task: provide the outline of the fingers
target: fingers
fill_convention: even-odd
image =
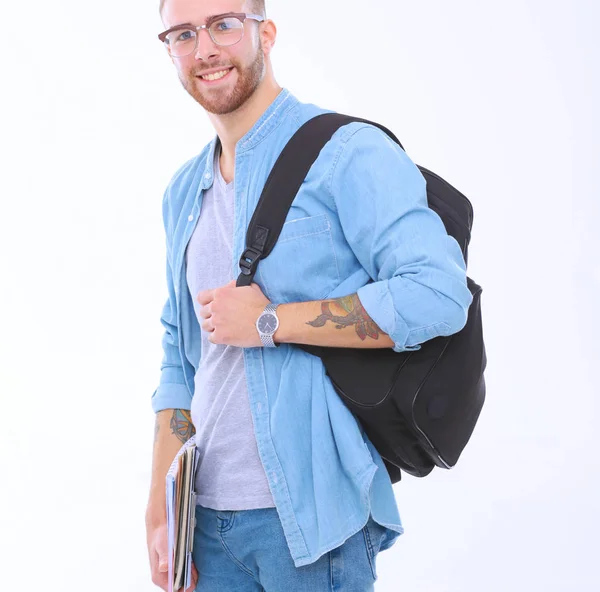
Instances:
[[[208,305],[203,305],[201,309],[200,310],[200,316],[205,319],[209,318],[212,314],[212,304],[206,304]]]
[[[212,319],[212,303],[210,303],[201,307],[200,315],[204,320],[201,324],[201,328],[206,332],[212,333],[215,329]]]
[[[168,572],[168,546],[166,525],[163,524],[155,533],[154,541],[155,557],[155,561],[159,572]]]
[[[195,565],[192,560],[192,572],[191,583],[189,587],[184,591],[187,592],[194,592],[195,589],[197,584],[198,578],[198,573],[196,569]]]
[[[215,298],[217,290],[224,288],[235,288],[237,280],[232,280],[221,288],[211,289],[202,291],[198,293],[196,298],[199,303],[203,306],[212,302]]]
[[[202,305],[205,305],[211,302],[214,298],[214,294],[215,290],[211,289],[207,290],[205,290],[198,293],[197,297],[197,301]]]
[[[201,327],[203,331],[210,333],[214,332],[215,328],[212,321],[212,317],[209,318],[202,322]]]
[[[158,548],[164,546],[158,542],[154,555],[154,559],[152,567],[152,580],[155,585],[164,590],[168,590],[168,562],[166,553],[162,553]]]
[[[154,561],[151,568],[151,578],[153,583],[157,586],[163,590],[168,590],[168,565],[166,570],[163,570],[159,562],[159,558],[156,552]]]
[[[163,590],[168,590],[168,572],[167,531],[166,522],[157,527],[151,528],[148,537],[148,546],[151,569],[151,577],[154,584]]]
[[[168,574],[162,574],[162,573],[158,575],[160,576],[153,576],[152,579],[152,583],[156,586],[162,590],[167,591],[168,589]],[[193,592],[193,587],[192,590]]]

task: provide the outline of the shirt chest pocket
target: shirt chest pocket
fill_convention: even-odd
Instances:
[[[331,225],[325,213],[308,217],[294,218],[285,222],[278,240],[270,255],[258,264],[256,279],[269,299],[276,302],[298,302],[324,299],[339,283],[339,273],[331,231]]]

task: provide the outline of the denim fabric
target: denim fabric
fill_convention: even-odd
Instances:
[[[423,341],[462,330],[472,298],[466,284],[466,266],[458,243],[448,235],[439,216],[427,206],[426,181],[412,160],[377,127],[359,122],[341,127],[322,150],[295,198],[277,243],[270,256],[259,264],[255,281],[272,303],[308,301],[336,298],[357,292],[366,311],[393,341],[395,351],[418,349]],[[260,456],[295,567],[306,566],[359,532],[371,517],[387,529],[382,548],[389,548],[403,532],[393,487],[383,461],[358,422],[335,391],[320,359],[291,344],[282,344],[276,348],[244,348],[244,358],[249,402]],[[198,220],[204,191],[213,184],[216,136],[199,154],[180,167],[166,189],[162,205],[166,242],[166,272],[167,298],[161,315],[163,356],[160,381],[151,401],[154,411],[171,408],[190,409],[201,352],[200,328],[186,281],[184,252]],[[232,277],[239,275],[239,259],[245,248],[246,230],[269,173],[285,144],[304,122],[328,110],[301,102],[284,88],[236,146]]]
[[[338,547],[324,554],[313,563],[302,567],[296,567],[289,553],[283,530],[275,508],[234,511],[219,511],[197,505],[196,510],[197,524],[194,535],[193,560],[199,574],[196,592],[324,592],[328,591],[345,592],[368,592],[374,590],[374,582],[377,578],[376,561],[384,529],[371,519],[368,524]]]

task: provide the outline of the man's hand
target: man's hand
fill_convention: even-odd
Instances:
[[[245,348],[262,346],[256,326],[256,321],[269,301],[257,284],[253,283],[249,286],[236,287],[236,280],[232,281],[222,287],[198,292],[197,301],[202,307],[200,314],[203,320],[200,327],[209,334],[208,339],[211,343],[236,346]]]
[[[148,508],[146,515],[146,522],[147,542],[153,583],[166,592],[168,591],[168,551],[167,524],[160,514]],[[194,592],[198,579],[198,572],[192,561],[192,577],[191,584],[184,592]]]

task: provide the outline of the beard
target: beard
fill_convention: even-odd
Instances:
[[[229,82],[220,87],[202,89],[197,77],[191,73],[185,78],[180,77],[180,81],[186,90],[207,112],[217,115],[223,115],[231,113],[240,108],[255,92],[264,76],[264,53],[260,45],[252,63],[245,67],[231,59],[231,65],[237,73],[237,80],[233,88],[229,87]],[[215,64],[211,69],[220,66]]]

